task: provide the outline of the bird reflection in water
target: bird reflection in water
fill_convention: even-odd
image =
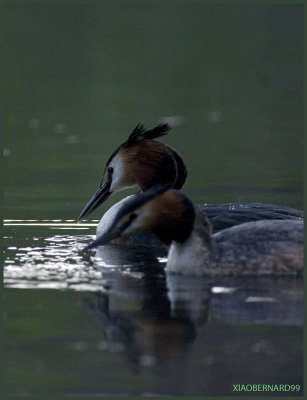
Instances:
[[[148,368],[159,375],[165,373],[169,366],[176,364],[183,367],[190,351],[197,334],[197,329],[207,321],[209,300],[210,288],[204,281],[193,278],[198,284],[194,286],[194,292],[192,293],[188,284],[180,286],[178,293],[176,288],[177,282],[167,282],[163,267],[156,264],[148,264],[143,273],[134,272],[130,273],[117,271],[108,274],[107,285],[107,290],[94,294],[95,297],[87,298],[87,303],[95,314],[103,319],[108,349],[124,353],[135,372],[143,368]],[[167,287],[170,283],[172,286],[171,290]]]
[[[120,352],[128,360],[131,369],[137,372],[147,369],[160,376],[166,373],[179,379],[181,374],[185,374],[193,351],[195,340],[199,336],[204,346],[210,346],[206,339],[206,327],[217,321],[228,326],[264,324],[274,326],[303,326],[302,312],[303,302],[303,279],[276,277],[227,277],[213,278],[165,274],[163,264],[149,259],[146,265],[133,265],[129,268],[103,268],[105,281],[105,290],[94,294],[86,299],[94,315],[102,321],[106,338],[106,350]],[[124,247],[114,245],[102,247],[111,254],[117,254],[121,265],[130,265],[130,260],[138,257],[132,251],[122,251]],[[225,337],[218,339],[225,341]]]

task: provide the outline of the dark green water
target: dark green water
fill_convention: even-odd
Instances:
[[[166,277],[163,270],[165,260],[141,249],[106,248],[101,259],[94,256],[79,256],[78,249],[93,237],[97,220],[80,225],[74,223],[82,208],[97,187],[107,158],[140,121],[149,127],[164,121],[174,122],[175,127],[162,141],[178,149],[188,168],[188,179],[184,189],[195,202],[217,203],[234,201],[270,202],[302,209],[303,76],[302,5],[229,5],[194,2],[134,2],[108,1],[98,3],[59,4],[7,3],[4,7],[4,100],[4,186],[5,382],[5,395],[127,394],[232,395],[234,383],[269,383],[302,385],[302,315],[303,281],[295,278],[219,279],[215,281]],[[98,219],[123,193],[110,199],[92,216]]]

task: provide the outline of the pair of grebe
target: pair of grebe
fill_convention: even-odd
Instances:
[[[79,220],[85,218],[112,194],[124,189],[137,186],[143,191],[125,198],[108,210],[98,224],[96,239],[92,243],[85,247],[84,251],[107,243],[119,237],[133,237],[133,242],[142,244],[142,235],[130,236],[136,232],[152,232],[164,243],[169,246],[167,271],[195,275],[210,274],[228,275],[239,274],[267,274],[294,273],[303,272],[303,212],[286,207],[259,203],[241,204],[233,203],[217,205],[193,205],[190,199],[179,190],[184,184],[187,174],[185,165],[179,154],[173,149],[153,139],[166,134],[170,129],[167,124],[162,124],[151,130],[145,130],[141,124],[136,127],[125,142],[114,151],[107,162],[100,187],[82,211]]]

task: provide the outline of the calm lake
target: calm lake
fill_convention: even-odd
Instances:
[[[94,238],[97,223],[103,213],[132,190],[114,195],[86,221],[76,224],[80,211],[99,185],[106,161],[115,148],[124,141],[138,122],[152,127],[164,121],[173,124],[171,132],[160,140],[178,150],[187,165],[188,177],[184,190],[195,203],[259,202],[280,204],[303,209],[303,14],[301,5],[230,5],[166,0],[162,1],[130,1],[75,2],[77,4],[8,2],[4,6],[4,97],[5,101],[3,147],[4,187],[4,394],[8,396],[77,395],[269,395],[265,392],[235,392],[234,384],[267,384],[290,385],[290,390],[268,393],[275,396],[303,394],[303,279],[294,277],[230,278],[193,278],[165,274],[166,253],[139,247],[105,246],[97,253],[81,254],[79,250]]]

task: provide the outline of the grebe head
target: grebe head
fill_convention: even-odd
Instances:
[[[78,221],[87,216],[108,198],[112,194],[127,188],[138,186],[143,191],[157,184],[171,184],[173,188],[180,189],[183,185],[187,175],[186,169],[183,160],[175,150],[164,144],[156,141],[154,139],[167,134],[170,129],[169,124],[161,124],[150,130],[146,130],[143,125],[139,124],[132,132],[126,141],[116,149],[108,159],[100,186],[94,195],[86,205],[80,215]]]
[[[105,244],[114,239],[120,236],[142,231],[153,231],[163,243],[169,244],[173,241],[183,243],[189,236],[192,232],[195,218],[195,210],[191,201],[182,193],[171,188],[170,184],[159,184],[144,192],[137,194],[126,201],[118,210],[113,222],[106,232],[100,236],[94,241],[85,247],[83,251]]]

